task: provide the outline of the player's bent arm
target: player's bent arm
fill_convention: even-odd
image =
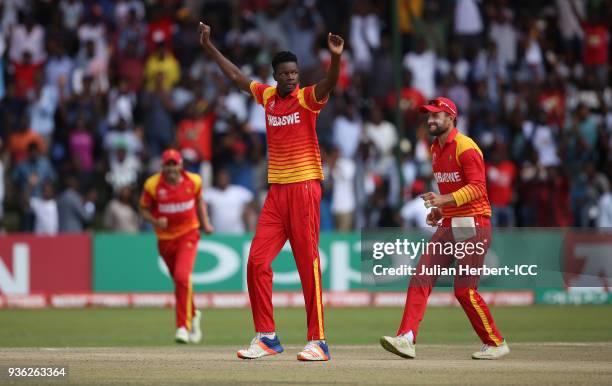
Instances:
[[[201,197],[197,204],[197,212],[198,220],[200,225],[200,229],[204,231],[206,234],[210,234],[214,230],[209,218],[207,208],[205,201]]]
[[[154,217],[150,209],[147,207],[140,205],[139,208],[139,212],[142,218],[147,221],[151,223],[152,225],[156,227],[160,227],[160,224],[158,219]]]
[[[465,204],[475,200],[483,196],[484,194],[479,186],[475,184],[468,184],[452,193],[453,198],[456,203],[456,206],[461,206]]]
[[[332,53],[331,64],[327,74],[325,78],[315,85],[314,90],[316,100],[320,101],[329,95],[329,94],[335,87],[339,77],[339,69],[340,55],[333,55]]]
[[[323,100],[335,87],[339,78],[340,64],[340,60],[343,49],[344,42],[341,37],[330,33],[328,36],[328,47],[331,53],[331,62],[330,67],[325,78],[316,84],[314,88],[315,97],[317,101]]]
[[[458,206],[455,198],[451,192],[450,194],[446,194],[440,195],[438,199],[440,208],[441,207],[454,206]]]
[[[428,192],[421,195],[421,197],[424,201],[425,207],[428,208],[434,208],[450,206],[458,206],[452,193],[448,194],[444,194],[440,195],[433,192]]]
[[[486,179],[484,161],[481,155],[477,150],[472,148],[465,151],[460,155],[459,159],[462,166],[467,184],[454,192],[452,194],[457,206],[461,206],[467,203],[478,199],[482,197],[486,194]]]
[[[200,32],[200,43],[204,50],[217,64],[226,77],[232,81],[241,90],[250,93],[250,88],[251,80],[240,71],[240,69],[224,56],[214,45],[210,40],[210,27],[204,23],[200,22],[199,28]]]

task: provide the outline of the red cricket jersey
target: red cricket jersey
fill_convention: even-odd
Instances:
[[[150,209],[154,217],[167,217],[169,226],[165,229],[155,229],[158,239],[165,240],[176,238],[200,226],[197,214],[197,202],[201,197],[201,189],[202,183],[201,178],[198,174],[182,171],[183,180],[179,185],[170,185],[164,179],[161,173],[157,173],[146,180],[140,200],[140,205]]]
[[[312,180],[324,180],[316,129],[316,119],[320,110],[327,104],[328,97],[317,102],[314,92],[314,85],[302,89],[298,87],[291,93],[283,98],[278,95],[275,87],[270,86],[253,81],[250,86],[251,91],[258,104],[262,105],[265,109],[268,151],[268,183],[284,184]]]
[[[458,132],[457,128],[453,127],[443,147],[436,138],[431,146],[432,158],[432,167],[434,176],[441,194],[453,194],[457,207],[440,207],[441,211],[444,218],[459,217],[467,217],[481,215],[490,217],[491,213],[490,205],[487,197],[485,169],[484,161],[481,150],[472,139]]]
[[[496,165],[492,164],[487,165],[486,168],[488,180],[488,196],[491,204],[501,207],[505,207],[512,203],[512,189],[516,174],[516,168],[512,162],[508,160],[506,160]]]

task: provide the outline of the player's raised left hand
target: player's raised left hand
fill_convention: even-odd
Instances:
[[[333,33],[328,33],[328,39],[327,39],[329,51],[333,54],[339,55],[343,52],[344,42],[344,41],[340,36],[332,34]]]

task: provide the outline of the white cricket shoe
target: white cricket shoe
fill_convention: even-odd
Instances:
[[[380,343],[383,348],[388,351],[401,357],[408,359],[414,359],[416,355],[415,348],[415,344],[409,339],[405,336],[401,335],[396,337],[384,336],[380,338]]]
[[[280,343],[277,335],[272,339],[262,336],[257,336],[251,340],[250,348],[239,350],[237,353],[238,358],[245,359],[255,359],[260,358],[266,356],[281,354],[284,350]]]
[[[188,330],[184,327],[181,327],[176,330],[175,338],[175,342],[178,343],[185,344],[189,342],[189,334]]]
[[[195,315],[192,319],[192,323],[191,330],[189,334],[189,342],[192,343],[198,343],[200,342],[202,338],[201,321],[201,315],[202,315],[200,310],[196,310]]]
[[[486,344],[483,345],[480,351],[478,351],[472,354],[472,359],[476,359],[491,360],[498,359],[510,353],[510,350],[505,340],[504,340],[500,346],[490,346]]]
[[[300,361],[327,361],[331,359],[329,352],[329,348],[325,341],[312,341],[308,343],[300,353],[298,353],[297,358]]]

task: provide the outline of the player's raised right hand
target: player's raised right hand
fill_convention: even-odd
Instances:
[[[203,47],[206,46],[210,41],[210,35],[211,29],[209,25],[205,24],[201,22],[200,21],[199,26],[200,43]]]

